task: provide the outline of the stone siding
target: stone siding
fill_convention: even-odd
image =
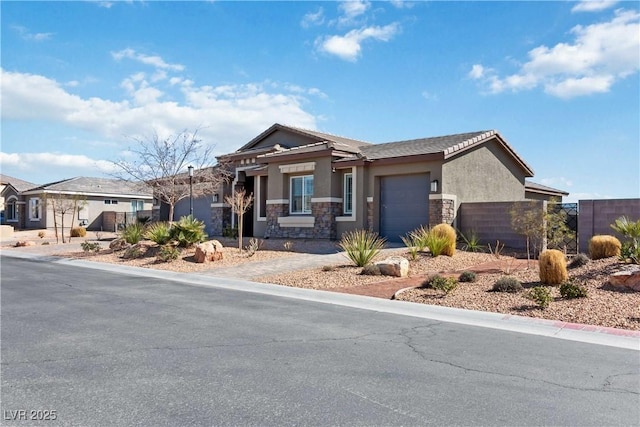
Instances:
[[[225,228],[231,226],[231,217],[232,215],[230,206],[216,206],[211,208],[211,234],[214,236],[222,236]]]
[[[278,218],[288,216],[288,204],[267,204],[267,225],[265,234],[265,238],[281,238],[304,239],[337,239],[337,225],[335,219],[342,211],[342,203],[328,202],[316,202],[312,204],[312,215],[314,218],[314,227],[281,227],[278,222]]]
[[[312,203],[312,214],[315,218],[314,231],[314,238],[321,239],[337,239],[337,226],[335,218],[341,214],[343,209],[343,204],[340,202],[318,202],[316,203]]]
[[[453,224],[455,217],[455,201],[450,199],[434,199],[429,201],[429,224],[431,227],[441,223]]]

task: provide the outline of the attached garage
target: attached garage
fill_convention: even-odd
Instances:
[[[429,174],[414,174],[410,175],[384,176],[380,178],[380,235],[387,238],[387,240],[396,242],[401,241],[400,237],[422,225],[429,225],[429,194],[430,188]]]

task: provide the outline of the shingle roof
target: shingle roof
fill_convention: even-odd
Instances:
[[[19,192],[24,191],[37,186],[37,184],[32,183],[16,178],[6,175],[0,174],[0,184],[10,184],[13,188]]]
[[[42,191],[49,192],[66,192],[86,194],[125,195],[130,195],[142,197],[152,197],[151,191],[142,188],[137,184],[123,180],[103,178],[83,177],[76,177],[42,185],[34,188],[29,189],[29,192],[38,192]]]
[[[525,190],[530,191],[548,194],[551,194],[567,196],[570,194],[568,192],[550,187],[527,180],[525,182]]]

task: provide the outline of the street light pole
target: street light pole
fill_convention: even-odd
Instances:
[[[193,216],[193,166],[189,165],[188,167],[189,175],[190,199],[190,216],[194,217]]]

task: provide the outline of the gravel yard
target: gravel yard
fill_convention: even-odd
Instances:
[[[497,258],[491,254],[459,251],[452,257],[441,256],[434,258],[424,253],[418,254],[418,259],[413,261],[405,248],[385,250],[384,256],[397,255],[403,256],[410,260],[409,285],[406,278],[401,280],[382,276],[371,276],[359,274],[362,269],[350,265],[350,261],[345,257],[343,262],[268,276],[264,276],[253,280],[287,286],[327,290],[350,287],[364,287],[373,283],[398,281],[398,288],[409,286],[417,287],[430,275],[438,273],[456,276],[463,271],[491,262],[496,268],[479,273],[477,282],[470,283],[460,283],[456,289],[447,295],[429,288],[408,289],[400,294],[396,299],[421,303],[542,318],[554,320],[634,330],[640,330],[640,293],[615,289],[606,282],[610,274],[625,267],[615,258],[593,261],[582,267],[568,270],[570,278],[587,288],[589,297],[569,300],[560,297],[558,287],[550,287],[554,298],[549,307],[543,310],[525,297],[526,289],[539,285],[539,276],[536,260],[528,264],[507,255]],[[147,256],[137,259],[123,260],[120,253],[104,249],[99,254],[87,254],[83,252],[57,252],[61,256],[81,258],[94,261],[182,272],[199,272],[263,261],[292,257],[299,253],[329,254],[338,252],[335,242],[319,241],[294,241],[291,250],[285,250],[285,240],[265,240],[262,248],[249,258],[244,251],[237,250],[237,241],[221,239],[225,246],[223,260],[200,264],[193,260],[194,249],[183,251],[179,259],[169,263],[158,262],[153,254],[158,250],[151,243]],[[525,291],[517,293],[491,292],[495,280],[506,274],[511,274],[522,282]],[[104,248],[108,247],[108,243],[101,242]]]

